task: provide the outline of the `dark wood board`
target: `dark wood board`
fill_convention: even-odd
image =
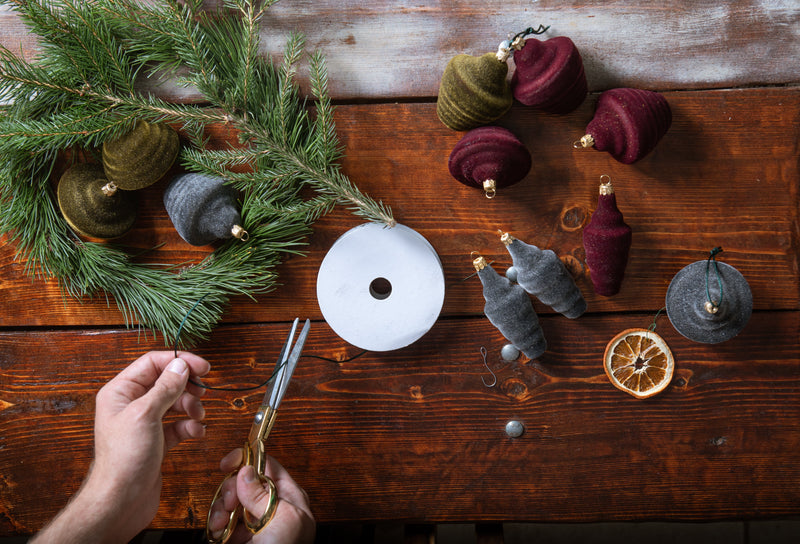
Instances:
[[[542,318],[550,350],[538,361],[505,363],[496,355],[504,341],[484,318],[440,319],[423,342],[395,352],[366,354],[348,363],[303,358],[270,439],[270,451],[283,461],[310,495],[319,522],[390,520],[437,522],[480,520],[573,521],[671,519],[692,520],[785,515],[797,513],[800,467],[795,461],[800,443],[800,348],[795,340],[800,326],[797,312],[757,312],[743,333],[727,343],[711,347],[685,340],[661,317],[657,330],[673,348],[677,370],[668,390],[643,402],[613,388],[602,370],[602,354],[607,340],[624,328],[647,325],[653,318],[647,314],[589,316],[573,321],[558,317]],[[146,347],[132,330],[80,330],[0,333],[2,465],[1,533],[26,533],[40,526],[78,486],[91,458],[93,395],[98,388]],[[217,461],[243,440],[262,393],[207,393],[207,439],[185,443],[169,455],[164,466],[164,493],[154,527],[201,527],[219,473]],[[247,385],[259,382],[268,373],[286,324],[220,326],[208,343],[195,350],[213,362],[208,385]],[[336,338],[325,323],[314,323],[305,354],[343,360],[359,352]],[[488,363],[500,379],[496,387],[486,388],[480,378],[491,380],[478,351],[484,345],[490,353]],[[509,420],[520,420],[527,428],[521,438],[510,439],[503,430]]]

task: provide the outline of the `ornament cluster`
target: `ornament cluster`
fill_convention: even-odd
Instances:
[[[466,132],[453,148],[447,164],[450,175],[464,185],[482,190],[488,198],[494,198],[498,191],[524,180],[534,164],[530,152],[516,134],[503,127],[491,125],[507,113],[514,102],[551,114],[567,114],[577,109],[588,96],[588,85],[581,55],[572,39],[562,36],[538,40],[549,27],[529,28],[500,44],[497,51],[477,56],[462,54],[454,56],[444,68],[437,103],[437,116],[451,130]],[[542,250],[505,234],[501,237],[514,263],[503,277],[481,256],[473,257],[473,265],[482,284],[486,317],[511,344],[504,347],[533,359],[540,357],[548,348],[529,294],[572,320],[586,312],[586,300],[559,258],[550,250]],[[753,303],[746,281],[734,268],[710,260],[705,263],[697,261],[676,275],[667,294],[666,310],[677,331],[697,342],[714,343],[736,336],[749,318]],[[591,148],[607,153],[619,163],[631,165],[651,153],[672,125],[672,112],[666,98],[658,92],[632,88],[614,88],[601,93],[583,136],[572,144],[575,149]],[[620,293],[632,243],[632,230],[617,205],[615,190],[608,176],[601,176],[597,205],[581,235],[593,290],[600,296],[610,297]],[[649,370],[623,368],[636,380],[639,373]],[[514,70],[509,78],[508,59],[513,55]],[[641,397],[656,393],[648,389]],[[650,330],[648,339],[657,336]]]
[[[450,174],[465,185],[484,188],[488,197],[493,197],[497,189],[519,182],[528,174],[519,161],[521,141],[507,130],[489,132],[485,126],[499,119],[512,107],[514,100],[539,111],[555,114],[565,114],[576,110],[588,96],[588,85],[581,54],[572,40],[564,36],[541,40],[531,36],[545,33],[549,28],[541,26],[536,29],[531,27],[500,44],[496,52],[475,56],[459,53],[448,62],[442,75],[437,102],[437,116],[451,130],[466,131],[462,141],[457,144],[450,157]],[[594,115],[586,127],[585,134],[572,145],[577,148],[592,148],[607,152],[616,160],[625,164],[635,163],[651,152],[670,127],[672,119],[671,110],[664,96],[659,93],[642,89],[618,88],[603,92],[599,97]],[[513,55],[515,69],[509,81],[507,60]],[[470,148],[480,152],[481,158],[467,159]],[[486,170],[497,172],[500,179],[485,179]]]
[[[105,240],[118,238],[126,234],[133,226],[137,217],[136,192],[152,185],[165,176],[175,163],[180,150],[179,134],[169,125],[138,120],[131,131],[121,137],[102,143],[102,163],[76,163],[63,174],[58,183],[57,196],[59,208],[66,222],[80,235]],[[196,246],[206,245],[217,240],[234,237],[246,240],[247,236],[238,210],[236,192],[219,177],[182,173],[171,180],[164,194],[164,205],[176,230],[185,241]]]

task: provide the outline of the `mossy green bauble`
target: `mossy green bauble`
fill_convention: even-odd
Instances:
[[[57,196],[58,204],[63,216],[72,229],[84,236],[102,239],[112,239],[122,236],[130,230],[136,218],[136,197],[132,192],[109,190],[103,168],[100,164],[78,163],[69,168],[62,176],[57,186]]]
[[[463,54],[456,55],[448,63],[442,76],[437,103],[437,113],[440,119],[448,128],[459,131],[466,131],[492,122],[504,115],[511,107],[513,102],[512,91],[507,80],[508,66],[504,60],[499,60],[496,53],[487,53],[479,57]]]
[[[139,119],[131,131],[117,139],[104,142],[102,148],[102,157],[103,167],[107,178],[117,188],[129,191],[141,189],[154,183],[167,173],[177,157],[180,145],[178,133],[171,127],[163,123],[150,123]]]

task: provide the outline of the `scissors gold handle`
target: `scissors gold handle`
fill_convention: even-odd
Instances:
[[[244,460],[240,467],[249,464],[253,465],[261,482],[267,486],[268,492],[268,504],[263,514],[258,518],[253,518],[248,511],[239,505],[230,513],[228,521],[220,536],[214,537],[210,530],[207,530],[207,539],[210,544],[224,544],[230,539],[241,516],[249,532],[255,534],[271,521],[277,508],[277,492],[274,482],[269,476],[265,475],[263,469],[264,465],[256,462],[256,458],[264,455],[263,448],[256,448],[262,450],[260,455],[253,451],[250,444],[246,443],[244,447]],[[211,503],[212,507],[221,498],[223,486],[230,479],[235,480],[239,469],[230,472],[217,489]],[[207,528],[211,519],[212,509],[208,509]]]
[[[277,509],[278,498],[275,483],[266,474],[267,457],[266,452],[266,440],[275,422],[278,407],[285,393],[309,331],[310,321],[306,321],[296,343],[290,353],[290,349],[299,320],[295,319],[288,337],[282,349],[269,387],[260,406],[255,415],[248,439],[244,446],[243,462],[240,466],[253,465],[262,484],[267,485],[268,495],[268,503],[263,514],[256,519],[240,504],[231,512],[227,523],[221,535],[215,538],[210,529],[210,524],[215,505],[218,500],[222,500],[223,488],[228,481],[237,477],[238,469],[227,475],[214,494],[208,514],[206,536],[210,544],[226,544],[232,535],[240,518],[251,533],[255,534],[271,521]]]

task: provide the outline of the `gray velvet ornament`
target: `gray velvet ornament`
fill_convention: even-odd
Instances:
[[[241,217],[236,205],[237,199],[236,190],[225,184],[223,178],[193,173],[175,176],[165,191],[163,199],[165,207],[176,230],[185,241],[196,246],[206,245],[217,240],[235,237],[247,241],[248,234],[241,226]]]
[[[486,261],[483,257],[479,256],[472,261],[483,287],[483,295],[485,300],[484,313],[490,321],[501,333],[510,342],[531,359],[535,359],[541,356],[547,349],[547,344],[531,301],[526,292],[518,285],[512,282],[507,278],[498,274]]]
[[[563,263],[552,250],[544,250],[516,239],[508,233],[504,233],[501,238],[513,260],[513,267],[516,271],[516,281],[527,292],[536,297],[544,304],[571,319],[577,318],[587,310],[587,304],[580,290],[577,286]]]
[[[745,327],[752,313],[753,303],[752,294],[747,282],[740,272],[729,264],[709,260],[705,261],[697,261],[687,266],[677,273],[671,282],[666,295],[666,310],[669,318],[676,330],[688,339],[701,343],[714,344],[726,341],[734,337]]]

